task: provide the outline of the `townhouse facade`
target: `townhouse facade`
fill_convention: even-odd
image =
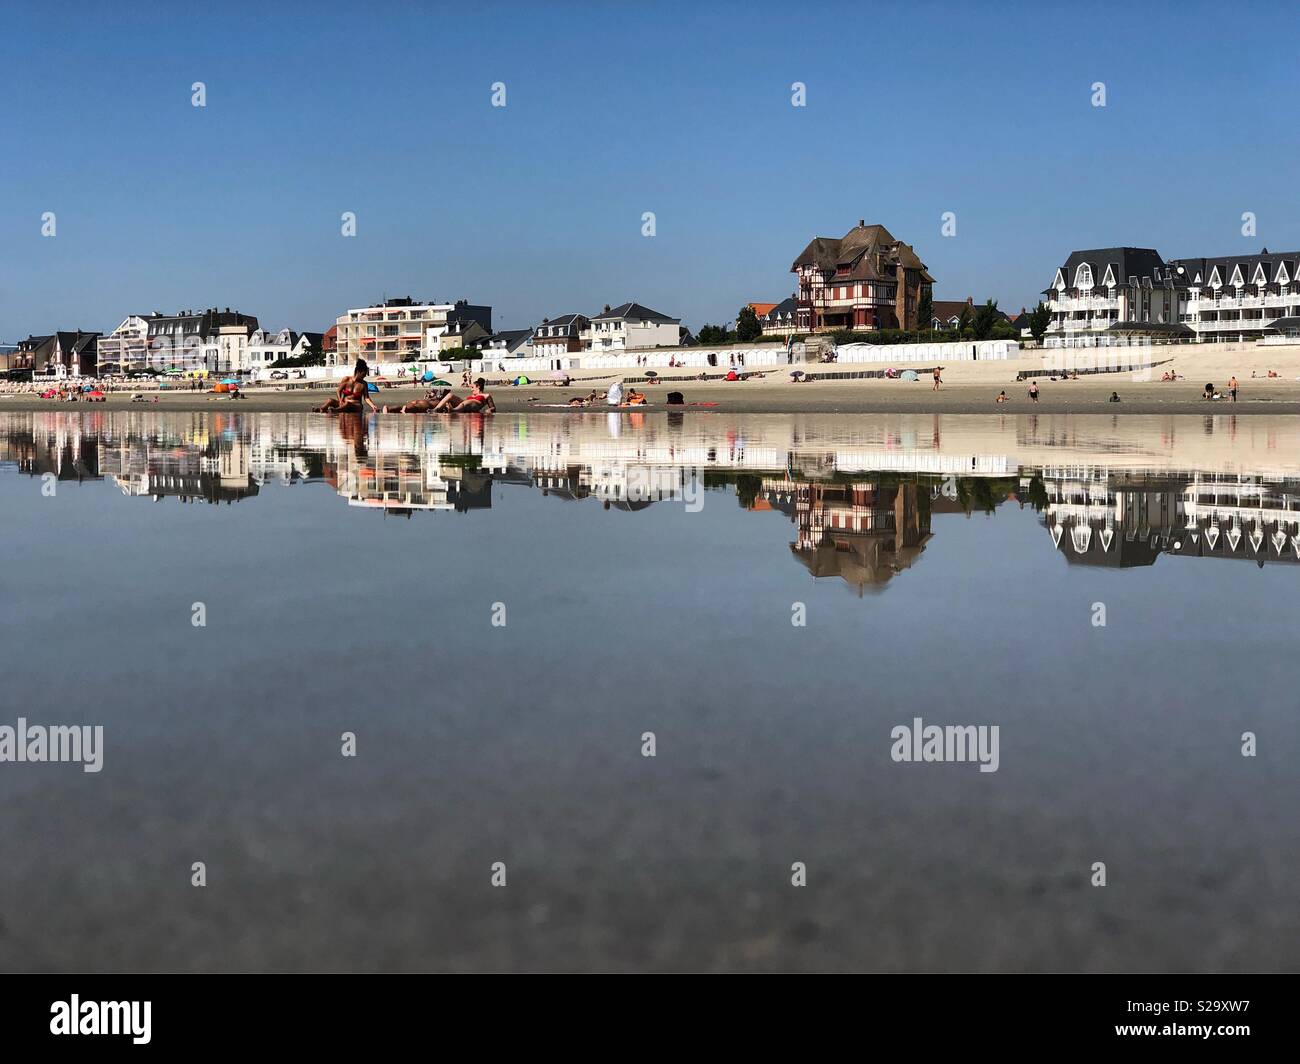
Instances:
[[[841,238],[815,237],[794,261],[790,271],[797,275],[796,328],[801,332],[841,330],[917,329],[921,295],[932,292],[934,279],[911,246],[895,239],[884,226],[861,221]]]
[[[237,368],[252,370],[266,368],[283,359],[304,357],[308,355],[322,353],[324,333],[299,333],[289,329],[284,329],[274,332],[258,328],[249,338],[246,360],[248,364]]]
[[[636,348],[675,347],[680,346],[682,336],[680,319],[673,318],[634,302],[629,302],[613,308],[606,305],[601,313],[592,317],[585,332],[584,349],[602,354]]]
[[[798,306],[796,299],[792,296],[773,306],[764,314],[760,316],[760,322],[764,336],[786,336],[797,331]]]
[[[584,344],[584,336],[590,328],[590,319],[581,314],[568,314],[550,318],[544,318],[534,331],[532,337],[533,352],[538,356],[551,357],[582,351]]]
[[[185,310],[171,316],[156,312],[147,318],[147,368],[164,371],[228,373],[248,368],[247,355],[249,338],[259,329],[257,317],[229,309],[210,308],[202,311]]]
[[[102,333],[74,330],[42,335],[32,335],[17,344],[10,362],[10,369],[30,371],[35,375],[44,375],[61,378],[70,377],[95,376],[98,371],[98,342]]]

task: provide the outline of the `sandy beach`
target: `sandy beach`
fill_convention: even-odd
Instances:
[[[663,410],[668,391],[682,391],[690,412],[726,411],[740,413],[954,413],[1009,412],[1142,414],[1231,413],[1300,414],[1300,347],[1257,348],[1250,344],[1170,348],[1168,357],[1158,350],[1149,369],[1083,374],[1078,380],[1051,379],[1052,373],[1037,350],[1013,361],[952,363],[943,367],[943,384],[936,392],[927,373],[918,381],[876,378],[793,382],[785,368],[742,381],[700,380],[685,374],[635,386],[646,393],[652,409]],[[52,409],[201,411],[229,408],[247,412],[300,412],[322,402],[329,390],[288,390],[280,386],[254,386],[240,400],[194,391],[149,392],[158,402],[131,403],[129,391],[111,393],[105,403],[80,405],[40,399],[32,394],[0,394],[0,410],[45,407]],[[549,384],[513,387],[502,374],[489,376],[489,387],[501,412],[535,411],[562,414],[582,413],[561,406],[569,397],[607,388],[615,372],[574,373],[568,389]],[[424,388],[383,386],[377,400],[382,405],[399,405],[424,395]],[[1234,374],[1240,383],[1238,402],[1204,400],[1201,393],[1207,381],[1224,390]],[[834,373],[875,367],[822,365],[808,367],[809,373]],[[1055,352],[1056,357],[1073,357],[1085,369],[1096,352]],[[1037,404],[1028,398],[1026,374],[1034,374],[1041,392]],[[1161,382],[1164,372],[1177,372],[1183,380]],[[637,370],[626,370],[620,379],[637,380]],[[1004,389],[1009,401],[998,405],[995,397]],[[1113,391],[1119,394],[1119,404],[1108,401]]]

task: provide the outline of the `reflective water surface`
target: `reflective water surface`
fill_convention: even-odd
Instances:
[[[1300,961],[1296,608],[1300,579],[1300,423],[1287,418],[547,414],[465,418],[39,412],[0,415],[0,503],[9,551],[2,573],[0,721],[104,725],[103,771],[66,764],[0,764],[0,963],[6,970],[1288,970]],[[890,730],[914,722],[999,727],[999,766],[894,761]]]

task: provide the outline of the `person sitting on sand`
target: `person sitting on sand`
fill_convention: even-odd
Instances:
[[[1215,392],[1213,383],[1211,382],[1205,384],[1203,391],[1203,399],[1208,400],[1213,399]]]
[[[634,389],[629,389],[627,393],[625,401],[627,405],[646,405],[647,400],[645,394],[637,391]]]
[[[485,379],[481,377],[474,382],[475,390],[462,401],[452,407],[448,402],[449,397],[438,404],[435,412],[464,413],[495,413],[495,404],[490,394],[485,391]]]
[[[1000,404],[1008,402],[1009,398],[1004,390],[999,392],[999,393],[995,401]]]
[[[447,388],[436,392],[432,390],[426,392],[425,396],[421,399],[414,400],[404,405],[391,407],[386,405],[382,408],[384,413],[404,413],[409,414],[433,412],[439,409],[440,405],[449,400],[452,405],[457,401],[455,396],[451,394],[451,389]]]
[[[1118,403],[1121,401],[1116,391],[1112,391],[1112,395],[1109,397],[1108,402],[1113,403]]]
[[[367,380],[369,369],[364,359],[358,358],[352,375],[340,383],[337,396],[318,407],[313,408],[313,412],[326,413],[362,413],[368,405],[372,411],[378,412],[378,408],[369,395]]]

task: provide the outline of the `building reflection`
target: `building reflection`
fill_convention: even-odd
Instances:
[[[915,565],[931,536],[931,493],[916,481],[890,483],[877,479],[845,483],[796,480],[786,478],[763,478],[761,501],[793,519],[797,537],[789,544],[793,557],[817,579],[839,578],[860,594],[880,590],[897,574]]]
[[[1053,542],[1069,563],[1120,568],[1152,565],[1161,554],[1252,561],[1258,565],[1300,562],[1300,478],[1270,478],[1241,474],[1192,471],[1143,475],[1091,467],[1045,468],[1039,474],[1047,500],[1041,519]]]
[[[256,497],[267,486],[326,485],[350,507],[405,518],[442,511],[463,514],[492,508],[496,489],[534,490],[547,499],[633,512],[657,505],[678,505],[703,491],[725,492],[754,516],[783,514],[794,530],[787,539],[790,558],[816,580],[841,583],[860,595],[881,591],[923,559],[938,522],[994,512],[1009,501],[1034,507],[1054,546],[1071,565],[1136,568],[1152,565],[1161,554],[1254,561],[1259,564],[1300,561],[1300,476],[1090,465],[1031,465],[987,449],[988,439],[968,433],[944,447],[937,422],[858,430],[839,421],[821,432],[792,419],[751,424],[739,419],[644,418],[636,426],[603,417],[324,418],[292,414],[102,412],[79,414],[32,411],[0,415],[0,464],[20,474],[70,481],[112,481],[127,497],[229,504]],[[1076,443],[1046,444],[1036,437],[1027,443],[1039,452]],[[1278,453],[1272,437],[1262,437],[1268,455]]]

